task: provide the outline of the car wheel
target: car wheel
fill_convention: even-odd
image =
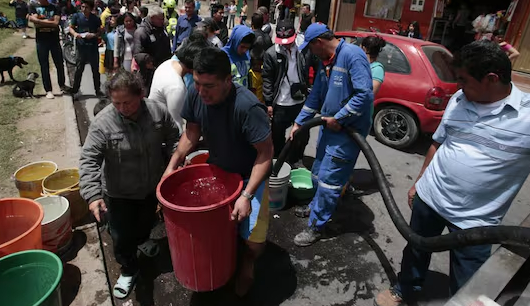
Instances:
[[[418,125],[411,112],[402,107],[396,106],[389,106],[378,111],[375,117],[373,126],[376,139],[388,146],[399,149],[405,148],[413,144],[418,137],[419,133]]]

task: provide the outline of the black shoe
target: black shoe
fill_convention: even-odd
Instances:
[[[101,90],[97,90],[96,93],[96,97],[101,98],[106,97],[106,96]]]
[[[295,209],[295,215],[300,218],[305,218],[309,217],[311,209],[310,209],[309,205],[306,205],[302,206],[297,206]]]
[[[69,94],[72,89],[71,87],[64,85],[62,86],[60,86],[60,87],[62,94]]]
[[[66,89],[66,86],[63,90],[63,92],[64,92],[73,96],[77,94],[78,92],[78,90],[74,90],[73,88],[67,87]]]

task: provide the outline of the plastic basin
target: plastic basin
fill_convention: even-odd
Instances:
[[[63,272],[63,266],[61,260],[54,254],[50,252],[42,250],[30,250],[11,254],[0,259],[0,294],[2,305],[25,306],[61,306],[60,282]]]

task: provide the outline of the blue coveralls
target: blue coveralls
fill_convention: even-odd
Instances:
[[[366,137],[369,131],[371,124],[370,110],[373,103],[373,91],[370,65],[364,51],[359,47],[341,40],[336,50],[335,55],[330,65],[324,67],[321,63],[317,72],[313,88],[295,122],[301,125],[319,113],[324,117],[334,117],[344,127],[352,127]],[[347,182],[354,168],[360,149],[356,143],[343,131],[337,132],[321,127],[319,135],[316,157],[312,170],[313,185],[318,187],[315,196],[310,204],[311,212],[308,225],[320,230],[330,218],[336,207],[343,187]]]

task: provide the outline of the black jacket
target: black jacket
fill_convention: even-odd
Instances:
[[[286,50],[278,45],[274,45],[265,52],[264,59],[262,76],[263,80],[263,93],[265,104],[272,107],[279,93],[282,81],[287,73],[288,57]],[[309,66],[305,55],[299,52],[297,54],[297,67],[300,83],[304,84],[306,88],[309,86]]]
[[[221,41],[224,44],[222,45],[226,45],[228,41],[229,36],[228,31],[227,25],[222,21],[218,22],[215,23],[218,27],[220,32],[219,33],[217,36]]]
[[[134,34],[134,43],[133,56],[139,53],[147,53],[152,57],[156,68],[157,67],[172,56],[171,51],[170,40],[168,35],[164,28],[154,28],[146,18],[137,29]]]

